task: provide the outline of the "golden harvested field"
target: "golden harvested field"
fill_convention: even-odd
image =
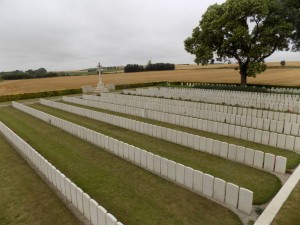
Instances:
[[[187,70],[204,69],[221,68],[234,68],[238,66],[238,65],[233,63],[231,64],[211,64],[204,66],[195,64],[191,64],[187,65],[181,64],[176,65],[176,69],[181,70]],[[300,61],[287,61],[286,64],[287,67],[291,67],[296,66],[300,67]],[[280,62],[266,62],[267,66],[274,67],[281,67]]]
[[[121,84],[137,83],[161,81],[183,81],[194,82],[231,83],[233,82],[240,83],[240,77],[238,71],[231,69],[201,69],[197,70],[193,69],[186,69],[184,70],[148,72],[113,74],[108,74],[102,75],[103,82],[106,84],[110,83]],[[91,76],[75,76],[65,77],[47,78],[23,80],[18,80],[4,81],[0,82],[0,95],[7,95],[23,93],[28,93],[45,91],[78,88],[82,86],[89,85],[96,86],[98,79],[98,75],[93,75]],[[293,86],[300,86],[300,68],[282,68],[277,69],[269,69],[265,72],[257,76],[257,78],[249,78],[247,83],[256,84],[267,84]]]

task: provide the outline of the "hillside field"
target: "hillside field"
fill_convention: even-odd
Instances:
[[[112,83],[119,84],[139,83],[161,81],[179,81],[196,82],[227,83],[240,83],[240,77],[239,72],[233,69],[234,65],[221,64],[221,65],[198,66],[196,65],[177,65],[176,70],[172,71],[142,72],[135,73],[107,74],[102,75],[103,82],[106,84]],[[0,82],[0,95],[8,95],[24,93],[29,93],[45,91],[56,90],[79,88],[86,85],[96,86],[98,79],[98,75],[90,75],[88,76],[79,76],[59,77],[22,80],[9,80]],[[257,78],[249,78],[247,83],[254,84],[266,84],[275,85],[300,86],[300,62],[287,62],[287,67],[279,68],[270,68],[265,72],[257,76]],[[274,66],[278,66],[280,63],[274,63]],[[230,68],[222,68],[226,66]],[[221,69],[217,67],[222,67]]]

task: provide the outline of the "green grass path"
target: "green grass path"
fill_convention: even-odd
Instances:
[[[0,194],[0,225],[7,225],[9,224],[18,225],[28,224],[33,225],[51,225],[55,224],[74,225],[81,224],[74,216],[64,205],[56,195],[40,178],[17,152],[5,141],[4,137],[0,135]]]
[[[291,225],[295,225],[300,224],[300,182],[298,182],[298,183],[293,191],[287,200],[282,207],[272,223],[272,225],[286,225],[290,224]]]
[[[239,218],[229,210],[217,204],[153,174],[144,170],[109,153],[100,149],[37,119],[13,108],[8,107],[0,109],[0,120],[10,127],[38,151],[48,160],[93,198],[121,221],[125,224],[143,224],[147,225],[160,224],[180,225],[203,224],[241,224]]]

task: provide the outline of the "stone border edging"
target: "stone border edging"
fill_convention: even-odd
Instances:
[[[300,163],[297,168],[280,190],[272,200],[257,220],[254,225],[266,225],[271,224],[277,214],[299,181],[300,179]]]

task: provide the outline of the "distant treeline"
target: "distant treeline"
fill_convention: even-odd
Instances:
[[[124,72],[126,73],[133,72],[150,71],[156,71],[171,70],[175,70],[175,64],[165,63],[157,63],[153,64],[151,63],[144,67],[144,66],[136,64],[127,64],[124,68]]]
[[[27,79],[40,78],[51,77],[68,76],[70,75],[64,72],[47,72],[47,70],[43,68],[39,68],[41,69],[33,70],[32,69],[25,71],[21,71],[19,70],[7,72],[0,72],[0,78],[3,80],[12,80]]]

